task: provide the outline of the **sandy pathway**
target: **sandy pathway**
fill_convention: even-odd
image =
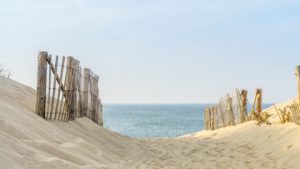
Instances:
[[[205,169],[242,168],[248,169],[255,168],[283,169],[294,168],[299,168],[298,162],[300,161],[300,143],[295,139],[295,135],[300,136],[300,130],[298,126],[291,123],[284,126],[280,125],[266,126],[257,127],[254,122],[248,122],[248,123],[211,132],[206,131],[180,138],[168,139],[146,139],[140,140],[140,144],[144,147],[145,151],[149,154],[149,159],[135,168],[140,169]]]
[[[155,169],[163,169],[165,168],[172,169],[185,168],[183,169],[216,168],[276,168],[275,164],[272,158],[267,156],[261,157],[255,150],[254,146],[249,143],[241,144],[236,144],[221,140],[205,139],[198,139],[184,138],[182,139],[162,139],[144,140],[143,143],[149,154],[151,154],[151,158],[146,161],[142,164],[135,168],[140,169],[144,169],[148,168]]]
[[[48,169],[84,169],[196,169],[221,169],[234,168],[241,169],[260,168],[281,169],[300,168],[300,126],[292,123],[284,124],[274,124],[271,126],[263,125],[259,127],[252,121],[240,125],[224,128],[214,131],[204,131],[183,137],[179,138],[163,139],[133,139],[105,129],[85,118],[81,118],[71,122],[65,123],[44,120],[34,113],[35,94],[34,90],[19,83],[1,78],[0,79],[0,169],[16,168],[19,169],[25,168]]]

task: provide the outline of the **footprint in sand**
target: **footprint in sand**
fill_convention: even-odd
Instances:
[[[289,145],[287,148],[288,150],[293,147],[293,145]]]

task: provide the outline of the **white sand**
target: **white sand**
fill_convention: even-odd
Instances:
[[[204,131],[179,138],[167,139],[132,139],[107,130],[102,128],[85,118],[66,123],[46,121],[34,113],[35,95],[35,91],[30,88],[16,82],[1,78],[0,79],[0,168],[6,169],[17,168],[40,168],[44,169],[67,168],[73,169],[82,168],[123,169],[140,168],[159,169],[164,168],[175,169],[230,168],[300,168],[300,126],[291,123],[285,124],[275,124],[271,126],[262,125],[260,128],[253,121],[232,127],[229,127],[214,131]],[[272,117],[274,122],[277,120],[275,115]],[[268,111],[274,113],[274,109]]]

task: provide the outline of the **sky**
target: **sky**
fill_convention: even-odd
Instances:
[[[212,103],[236,88],[248,90],[250,102],[257,88],[263,88],[263,103],[273,103],[286,101],[296,96],[297,89],[295,74],[295,66],[300,63],[300,1],[287,0],[176,0],[42,0],[0,0],[0,64],[4,65],[6,69],[12,72],[12,78],[29,86],[36,87],[37,56],[39,51],[47,51],[51,54],[62,56],[72,56],[80,60],[82,66],[90,68],[100,76],[100,88],[101,98],[104,103]]]

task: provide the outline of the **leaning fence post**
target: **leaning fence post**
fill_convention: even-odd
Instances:
[[[36,113],[38,113],[41,117],[45,119],[46,101],[46,94],[47,72],[47,52],[42,51],[40,52],[39,53],[38,59],[38,63],[37,82],[37,90],[36,109]]]

